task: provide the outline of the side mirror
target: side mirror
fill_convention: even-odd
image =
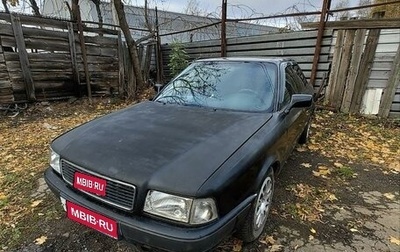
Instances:
[[[291,98],[291,99],[290,103],[285,111],[287,114],[293,108],[304,108],[309,107],[312,105],[313,101],[313,95],[309,94],[293,94]]]

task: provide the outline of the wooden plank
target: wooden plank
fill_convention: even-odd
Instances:
[[[32,16],[26,15],[19,15],[20,21],[21,22],[25,25],[38,26],[49,26],[51,27],[63,29],[67,29],[67,25],[68,21],[66,20],[62,20],[49,18]],[[8,22],[12,21],[9,14],[0,12],[0,20],[4,20]]]
[[[21,22],[19,18],[16,14],[11,14],[11,21],[17,46],[20,60],[21,67],[23,74],[25,84],[27,99],[31,101],[32,101],[36,100],[35,93],[35,88],[33,80],[31,75],[29,62],[27,53],[24,40],[24,35],[23,37]]]
[[[336,89],[337,81],[338,76],[340,68],[340,63],[342,55],[342,51],[341,49],[343,45],[344,40],[345,32],[344,30],[339,30],[338,33],[334,49],[334,53],[333,55],[331,72],[329,78],[329,82],[325,92],[325,99],[324,104],[329,106],[333,106],[332,105],[334,94],[334,90]]]
[[[47,31],[48,27],[33,28],[29,27],[23,27],[23,32],[25,36],[25,38],[39,38],[54,39],[67,41],[68,39],[68,33],[63,31],[48,30]],[[71,23],[66,23],[69,24]]]
[[[83,26],[80,13],[79,7],[78,5],[78,9],[77,13],[78,13],[77,21],[79,33],[80,49],[81,47],[82,58],[84,66],[85,78],[86,85],[87,89],[87,94],[89,99],[89,103],[93,102],[92,101],[92,94],[91,89],[90,76],[88,68],[87,53],[86,49],[85,40],[83,32]]]
[[[72,71],[73,75],[73,80],[75,84],[74,87],[74,93],[79,97],[81,97],[81,94],[79,86],[80,86],[79,69],[78,70],[77,57],[76,49],[75,36],[74,31],[72,23],[68,23],[68,25],[69,47],[71,60]]]
[[[121,96],[124,92],[125,88],[124,89],[125,83],[125,76],[124,61],[125,63],[124,45],[122,39],[122,37],[121,30],[118,34],[118,65],[119,69],[118,71],[119,75],[118,82],[118,92]]]
[[[335,89],[333,93],[333,98],[331,104],[338,110],[339,110],[342,104],[343,94],[344,94],[345,86],[349,69],[350,61],[351,61],[352,51],[355,35],[356,30],[351,29],[353,30],[346,30],[345,35],[344,45],[342,49],[342,55],[340,63],[339,71],[337,77],[337,84],[335,85]]]
[[[86,27],[82,27],[83,29],[83,31],[88,32],[98,33],[98,34],[100,33],[112,35],[118,35],[118,31],[116,30],[104,28],[98,28]]]
[[[63,41],[56,40],[42,39],[30,38],[26,38],[25,41],[26,48],[40,50],[51,51],[49,52],[58,51],[62,51],[69,52],[69,45],[67,40]]]
[[[150,74],[151,60],[152,54],[153,56],[154,45],[150,44],[148,45],[147,45],[145,58],[144,61],[144,69],[143,71],[146,79],[150,79]]]
[[[0,23],[0,35],[12,36],[14,35],[13,33],[12,26],[9,24]]]
[[[85,36],[85,43],[88,44],[95,44],[99,46],[106,47],[114,46],[114,47],[118,45],[118,39],[114,38],[97,36],[94,37],[90,36]]]
[[[86,53],[89,57],[89,55],[96,56],[105,56],[114,57],[118,57],[118,52],[117,47],[113,48],[100,48],[92,45],[88,45],[86,48]],[[81,54],[82,52],[80,47],[78,47],[77,50],[77,54]]]
[[[355,84],[352,102],[350,106],[350,113],[359,113],[361,107],[362,99],[368,85],[368,78],[369,78],[372,65],[374,59],[375,53],[378,43],[380,33],[380,29],[373,29],[369,31],[364,52],[361,59],[359,72]]]
[[[385,19],[364,19],[350,20],[332,21],[326,22],[325,27],[327,29],[339,29],[337,30],[346,29],[383,29],[396,28],[400,28],[400,18],[389,18]],[[301,23],[302,29],[316,29],[319,23],[313,22],[311,23]]]
[[[388,117],[390,111],[393,110],[394,103],[392,103],[394,99],[396,92],[397,87],[400,82],[400,46],[399,44],[397,52],[390,75],[387,85],[387,86],[384,90],[380,106],[378,115],[382,117]],[[397,110],[400,111],[400,108]]]
[[[347,78],[345,91],[343,97],[342,105],[340,110],[345,113],[348,113],[350,109],[350,106],[353,95],[355,84],[357,78],[357,74],[359,70],[364,43],[366,33],[366,29],[357,29],[355,36],[352,56],[349,69],[349,74]]]

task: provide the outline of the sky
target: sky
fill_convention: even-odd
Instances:
[[[255,15],[262,16],[280,13],[286,13],[287,10],[295,6],[301,11],[320,11],[322,6],[323,0],[246,0],[248,1],[240,0],[227,0],[228,4],[228,18],[239,18],[242,16]],[[157,4],[158,8],[161,9],[176,12],[183,12],[188,3],[189,0],[152,0],[152,5]],[[222,0],[197,0],[200,9],[206,13],[220,13]],[[341,1],[348,2],[350,6],[357,6],[360,0],[332,0],[332,10]],[[141,0],[136,0],[137,4],[140,4]]]
[[[322,6],[323,0],[243,0],[227,0],[228,4],[228,10],[227,12],[228,18],[246,18],[251,17],[266,16],[274,14],[289,13],[296,12],[292,9],[297,7],[297,12],[312,11],[320,11]],[[163,10],[183,13],[188,5],[189,0],[148,0],[151,8],[157,6],[159,10]],[[198,8],[201,12],[202,15],[208,15],[216,17],[219,17],[221,10],[221,6],[222,0],[191,0],[198,4]],[[340,2],[348,2],[348,6],[357,6],[360,0],[332,0],[332,4],[331,9],[335,9]],[[144,6],[144,0],[123,0],[125,3],[138,6]],[[25,2],[24,6],[25,12],[30,12],[26,3],[27,1],[20,0],[19,2],[21,3]],[[0,4],[0,11],[4,10],[2,4]],[[44,0],[35,0],[40,4]],[[19,11],[18,9],[10,8],[15,11]],[[108,2],[112,0],[101,0]],[[63,0],[54,0],[57,1],[65,1]]]

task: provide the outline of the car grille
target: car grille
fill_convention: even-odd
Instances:
[[[119,181],[114,180],[86,170],[65,160],[61,160],[62,172],[62,177],[68,184],[73,185],[74,177],[75,172],[78,172],[96,176],[106,180],[107,182],[106,190],[106,194],[104,197],[100,197],[94,194],[88,192],[82,191],[86,194],[91,196],[101,201],[125,210],[132,210],[133,208],[135,192],[135,186]]]

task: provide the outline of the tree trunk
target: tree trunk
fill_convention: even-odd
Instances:
[[[137,88],[141,89],[145,86],[141,70],[140,65],[137,48],[137,45],[130,32],[130,30],[126,20],[124,9],[124,6],[121,0],[114,0],[114,5],[118,16],[119,24],[121,29],[124,34],[128,48],[130,57],[132,63],[136,81]],[[135,94],[130,94],[133,95]]]
[[[99,0],[92,0],[92,1],[95,5],[98,19],[99,25],[100,30],[102,27],[103,29],[103,17],[101,11],[100,4],[101,6],[101,1]],[[103,33],[100,31],[99,35],[102,36],[103,36]]]
[[[39,17],[41,16],[38,5],[37,4],[36,0],[29,0],[31,6],[34,14],[35,16],[39,16]]]
[[[2,0],[3,5],[6,13],[10,13],[7,5],[7,0]]]
[[[78,13],[79,11],[78,6],[79,0],[72,0],[71,2],[72,4],[72,8],[71,6],[72,13],[71,18],[73,22],[77,22],[78,18]]]

